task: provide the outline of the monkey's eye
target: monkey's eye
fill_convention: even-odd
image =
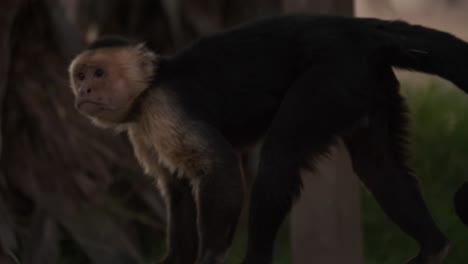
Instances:
[[[99,78],[103,76],[104,74],[104,70],[100,68],[99,68],[95,70],[94,75],[96,78]]]
[[[84,80],[85,78],[85,74],[82,72],[78,72],[77,76],[80,81]]]

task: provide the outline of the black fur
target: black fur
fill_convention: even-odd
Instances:
[[[131,46],[133,43],[127,39],[119,36],[104,36],[93,42],[87,47],[87,50],[94,50],[102,48],[118,48]]]
[[[468,226],[468,182],[464,183],[456,193],[454,197],[454,202],[455,210],[457,214],[466,226]]]
[[[214,131],[219,131],[230,144],[238,149],[264,138],[258,171],[251,194],[248,247],[244,263],[262,264],[271,262],[276,232],[295,199],[299,196],[301,184],[299,170],[306,158],[313,159],[326,154],[337,138],[342,138],[349,148],[355,171],[374,195],[390,218],[419,243],[421,252],[409,263],[426,263],[437,258],[447,245],[445,237],[436,226],[422,199],[417,183],[406,163],[406,105],[398,90],[398,82],[392,70],[392,66],[438,75],[451,81],[466,92],[468,88],[468,45],[450,34],[401,22],[384,21],[376,19],[312,16],[303,15],[269,18],[244,25],[201,39],[174,55],[160,59],[153,85],[170,89],[177,95],[186,112],[194,119]],[[218,256],[222,256],[230,242],[211,248],[205,246],[218,240],[227,234],[213,232],[199,249],[199,263],[215,263]],[[241,199],[240,193],[220,184],[206,197],[228,196],[232,199]],[[229,230],[237,219],[218,219],[200,235],[211,230]],[[201,215],[205,219],[217,219],[217,211],[208,209]],[[211,202],[202,200],[202,204]]]

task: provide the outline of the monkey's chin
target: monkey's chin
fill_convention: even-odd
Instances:
[[[92,102],[81,102],[75,105],[78,111],[87,116],[96,117],[101,113],[106,110],[105,106],[101,104]]]
[[[116,127],[114,126],[125,124],[123,123],[128,123],[128,110],[125,108],[114,108],[116,109],[109,108],[104,105],[100,104],[89,103],[83,103],[76,107],[80,113],[93,121],[94,124],[100,127],[105,128]]]

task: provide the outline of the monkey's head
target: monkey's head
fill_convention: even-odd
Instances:
[[[108,37],[100,39],[93,43],[73,60],[70,65],[69,70],[71,86],[75,99],[75,106],[79,112],[93,120],[97,125],[104,126],[109,126],[116,125],[126,122],[131,111],[135,101],[143,91],[149,87],[153,76],[156,55],[148,49],[142,44],[133,44],[124,39],[113,37]]]

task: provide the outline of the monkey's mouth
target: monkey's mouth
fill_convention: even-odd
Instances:
[[[79,111],[89,115],[94,115],[106,110],[107,110],[107,108],[105,104],[97,102],[91,101],[83,101],[85,100],[76,102],[76,107]]]

